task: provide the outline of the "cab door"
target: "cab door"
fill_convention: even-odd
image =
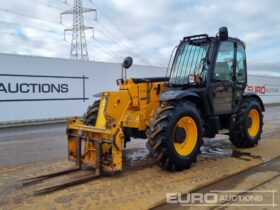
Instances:
[[[233,76],[234,72],[235,56],[235,49],[233,41],[228,40],[226,41],[221,41],[216,55],[216,61],[214,62],[212,76],[212,80],[210,90],[210,99],[211,97],[214,113],[216,115],[223,114],[232,112],[234,103],[234,94],[235,96]]]
[[[245,48],[243,44],[237,42],[236,64],[236,76],[235,101],[235,106],[238,107],[238,105],[241,100],[245,89],[247,84],[247,70],[246,59]]]

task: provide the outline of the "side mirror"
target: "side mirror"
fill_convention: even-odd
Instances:
[[[122,70],[121,75],[122,81],[125,81],[127,78],[127,72],[126,70],[132,66],[133,62],[133,61],[132,57],[128,56],[130,57],[126,57],[123,61],[122,66]]]
[[[127,69],[131,67],[133,63],[133,61],[132,57],[127,57],[123,60],[122,67],[125,69]]]
[[[221,41],[224,41],[228,39],[228,31],[227,27],[221,27],[219,30],[219,37]]]

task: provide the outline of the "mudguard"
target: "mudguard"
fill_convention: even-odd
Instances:
[[[263,112],[264,110],[265,112],[265,108],[261,98],[257,94],[250,92],[245,92],[244,94],[243,92],[243,97],[250,97],[251,98],[252,97],[256,99],[260,104]]]
[[[175,90],[177,91],[169,91],[162,93],[161,93],[160,97],[160,101],[163,102],[171,100],[180,99],[184,98],[189,96],[194,97],[200,98],[199,95],[193,92],[187,91]]]

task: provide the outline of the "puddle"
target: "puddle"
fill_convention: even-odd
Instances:
[[[227,140],[222,138],[223,137],[218,137],[214,139],[204,139],[204,143],[201,147],[201,156],[208,159],[215,159],[225,157],[230,157],[234,148],[231,143]]]
[[[149,153],[148,149],[146,147],[142,147],[142,144],[140,148],[129,148],[124,151],[123,156],[123,166],[125,170],[131,169],[142,168],[146,166],[151,166],[149,165],[153,164],[153,160]]]
[[[245,152],[237,150],[231,143],[229,140],[222,136],[218,136],[217,138],[213,139],[205,139],[204,141],[204,145],[201,146],[201,156],[207,159],[214,159],[214,160],[218,158],[229,157],[237,158],[242,160],[249,161],[253,159],[258,159],[262,160],[262,157],[260,156],[253,155],[249,152]]]
[[[245,152],[234,150],[232,152],[231,158],[232,157],[244,160],[249,161],[252,159],[260,159],[261,161],[262,157],[260,156],[252,155],[252,154],[248,152]]]
[[[124,160],[127,161],[136,161],[144,159],[149,159],[149,154],[148,149],[144,148],[138,149],[140,148],[135,148],[131,149],[128,149],[128,150],[124,152]]]

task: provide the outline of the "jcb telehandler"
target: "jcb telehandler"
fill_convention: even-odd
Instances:
[[[237,147],[252,147],[258,144],[262,131],[264,106],[259,96],[253,93],[244,93],[247,82],[247,69],[244,43],[236,38],[228,37],[228,29],[222,26],[216,36],[211,37],[206,34],[202,34],[184,37],[177,47],[171,63],[170,70],[167,77],[145,78],[126,78],[126,71],[132,64],[132,58],[128,57],[123,61],[122,79],[118,79],[117,83],[120,87],[118,91],[100,93],[100,99],[88,108],[83,120],[75,119],[69,119],[67,128],[68,140],[68,151],[69,159],[76,162],[79,167],[86,165],[96,167],[96,174],[111,174],[122,170],[122,154],[126,144],[132,138],[148,139],[146,144],[152,156],[161,167],[168,170],[182,170],[190,167],[199,153],[203,137],[213,138],[221,130],[227,129],[230,141]]]

